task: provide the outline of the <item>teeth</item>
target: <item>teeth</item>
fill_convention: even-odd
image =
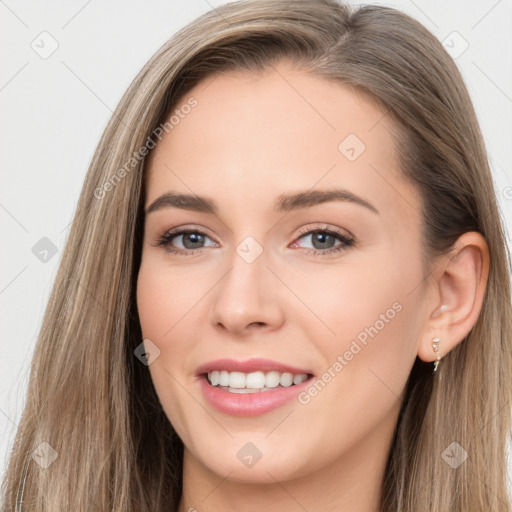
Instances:
[[[266,386],[266,377],[264,373],[260,371],[254,372],[247,375],[245,379],[245,388],[260,389]]]
[[[230,380],[229,372],[225,371],[221,371],[219,375],[219,385],[222,386],[229,386]]]
[[[296,375],[286,372],[282,373],[275,371],[266,372],[258,371],[246,374],[241,372],[213,371],[208,374],[208,380],[212,386],[220,386],[230,388],[230,392],[243,393],[251,392],[251,390],[266,390],[280,386],[283,387],[288,387],[302,383],[308,378],[308,374],[300,374]]]
[[[244,373],[238,372],[231,372],[229,376],[229,387],[234,388],[245,388],[246,386],[246,376]]]
[[[266,387],[272,388],[277,387],[280,383],[281,374],[279,372],[275,371],[271,371],[266,374],[265,383],[266,383]]]
[[[292,385],[293,383],[293,375],[290,373],[283,373],[280,378],[280,382],[281,386],[286,387],[288,387]]]
[[[307,375],[303,374],[299,374],[301,375],[295,375],[293,378],[293,384],[296,385],[301,383],[307,380]]]
[[[220,378],[220,372],[218,371],[214,371],[210,373],[209,376],[210,381],[213,386],[217,386],[219,384]]]

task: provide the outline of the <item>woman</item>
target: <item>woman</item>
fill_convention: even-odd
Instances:
[[[27,402],[3,486],[5,510],[208,510],[510,511],[506,485],[505,443],[510,432],[511,368],[510,265],[483,141],[472,104],[457,68],[440,43],[420,24],[393,9],[369,6],[354,10],[333,1],[250,0],[218,7],[179,32],[144,66],[114,113],[91,163],[35,352]]]

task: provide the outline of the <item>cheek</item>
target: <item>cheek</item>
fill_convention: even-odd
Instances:
[[[393,263],[381,258],[375,258],[372,263],[342,267],[338,270],[328,269],[323,273],[318,273],[314,279],[309,276],[293,276],[294,288],[298,296],[305,298],[304,303],[320,321],[311,323],[318,327],[330,330],[332,336],[323,336],[318,339],[332,340],[333,346],[361,335],[362,340],[367,329],[373,326],[380,332],[388,329],[391,324],[397,325],[400,311],[417,300],[415,294],[411,293],[422,279],[420,264],[397,261]]]
[[[395,256],[389,258],[383,257],[373,259],[372,264],[350,265],[350,271],[341,267],[337,276],[327,272],[323,279],[304,279],[296,294],[307,299],[307,305],[320,321],[303,322],[302,327],[309,332],[308,338],[315,341],[316,348],[322,351],[325,369],[338,374],[343,373],[354,386],[368,387],[368,378],[377,381],[381,378],[396,394],[400,394],[416,357],[418,337],[421,331],[423,310],[421,306],[421,294],[417,285],[422,280],[422,269],[418,259],[400,260]]]
[[[411,265],[398,265],[394,268],[387,263],[361,273],[356,272],[345,275],[343,281],[331,282],[324,289],[324,293],[315,295],[316,299],[310,306],[323,313],[322,319],[336,334],[326,335],[326,329],[318,321],[316,344],[324,356],[325,366],[314,384],[299,397],[300,410],[306,420],[301,422],[308,438],[313,439],[320,445],[323,439],[329,439],[333,452],[340,452],[396,417],[399,409],[402,394],[416,356],[417,338],[421,329],[420,293],[411,293],[421,268]],[[345,432],[345,437],[339,437],[339,432]]]
[[[185,317],[187,322],[190,313],[204,296],[208,289],[204,279],[197,277],[191,278],[189,273],[183,273],[167,267],[160,262],[155,262],[149,257],[141,266],[138,277],[137,286],[137,307],[143,335],[146,338],[154,339],[156,343],[164,341],[172,336],[174,330]]]
[[[161,403],[169,418],[179,418],[181,414],[179,409],[181,404],[189,402],[186,395],[182,396],[183,385],[190,386],[193,382],[192,370],[197,362],[197,349],[201,347],[201,340],[203,336],[199,334],[205,317],[202,307],[206,295],[213,285],[210,271],[209,278],[204,271],[191,272],[169,267],[158,258],[150,254],[142,261],[137,280],[137,308],[143,339],[148,339],[160,349],[159,357],[148,367]]]
[[[194,299],[194,290],[192,286],[187,287],[184,283],[177,283],[176,275],[172,281],[162,267],[155,264],[149,258],[142,262],[137,281],[137,306],[143,339],[149,339],[160,349],[160,354],[148,367],[157,395],[164,411],[169,420],[182,439],[188,440],[188,429],[183,427],[186,423],[186,415],[182,405],[187,403],[186,396],[182,396],[184,380],[184,376],[178,372],[187,354],[186,337],[175,336],[181,326],[180,321],[190,308],[187,303]],[[180,346],[180,338],[184,340]]]

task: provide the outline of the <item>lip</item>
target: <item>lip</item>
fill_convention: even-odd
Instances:
[[[293,400],[297,395],[311,384],[313,380],[313,374],[311,370],[299,368],[271,360],[257,358],[244,361],[238,361],[231,359],[220,359],[206,363],[198,368],[197,373],[202,393],[206,400],[217,410],[228,415],[247,417],[261,415],[276,409]],[[206,374],[215,370],[220,371],[239,371],[245,373],[250,373],[256,371],[261,371],[265,372],[276,371],[283,373],[287,372],[295,375],[302,374],[308,374],[308,379],[300,384],[284,387],[273,388],[269,390],[252,393],[232,393],[211,385],[208,380]]]
[[[214,408],[223,413],[234,416],[242,416],[246,417],[262,415],[280,407],[293,400],[297,395],[311,384],[313,380],[311,377],[299,384],[288,387],[281,387],[259,392],[242,394],[228,392],[210,384],[204,374],[200,379],[200,386],[204,397]]]
[[[227,359],[218,359],[201,365],[197,370],[196,374],[199,376],[206,373],[214,371],[220,371],[224,370],[229,372],[238,371],[244,373],[249,373],[259,371],[265,372],[276,371],[283,373],[291,373],[295,375],[302,374],[308,374],[312,375],[314,373],[309,369],[305,369],[292,366],[272,360],[259,358],[255,358],[243,361],[239,361],[225,358]]]

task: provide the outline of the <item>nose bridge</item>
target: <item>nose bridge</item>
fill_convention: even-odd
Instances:
[[[246,236],[234,249],[229,262],[230,270],[221,280],[217,287],[212,309],[212,324],[224,326],[227,330],[241,334],[248,326],[258,325],[276,328],[282,320],[282,311],[277,295],[276,283],[272,284],[271,280],[276,279],[267,267],[270,263],[268,253],[258,241],[253,236]]]

